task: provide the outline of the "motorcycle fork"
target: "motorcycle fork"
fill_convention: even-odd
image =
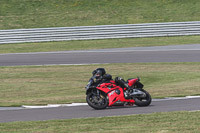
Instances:
[[[105,98],[97,88],[95,92],[94,89],[92,93],[98,97],[101,98]]]
[[[98,89],[97,90],[97,95],[101,94],[100,93]]]

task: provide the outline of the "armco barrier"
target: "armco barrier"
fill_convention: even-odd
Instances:
[[[191,35],[200,35],[200,21],[191,21],[189,22],[177,22],[157,23],[153,23],[135,24],[131,24],[109,25],[88,26],[66,27],[44,28],[23,29],[1,30],[0,31],[0,44],[12,43],[35,42],[55,41],[76,40],[102,39],[115,38],[120,38],[143,37],[151,37],[168,36]]]

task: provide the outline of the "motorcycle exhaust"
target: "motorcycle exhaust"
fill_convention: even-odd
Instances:
[[[135,97],[140,97],[145,98],[146,96],[147,95],[143,92],[139,90],[135,89],[133,89],[133,92],[129,95]]]

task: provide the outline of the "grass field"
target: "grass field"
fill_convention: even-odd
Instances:
[[[196,112],[178,112],[162,113],[158,113],[139,115],[121,116],[113,117],[91,118],[78,119],[58,120],[48,121],[22,122],[0,123],[0,131],[3,133],[22,133],[20,132],[27,133],[33,132],[36,133],[58,133],[56,132],[63,133],[73,133],[71,132],[82,133],[94,132],[103,133],[101,132],[108,133],[128,133],[132,132],[141,133],[178,133],[198,133],[200,129],[199,124],[200,126],[200,111]]]
[[[194,0],[190,1],[186,0],[137,0],[100,0],[98,1],[90,0],[30,0],[0,0],[0,29],[11,29],[26,28],[55,27],[78,26],[94,25],[121,24],[145,23],[158,22],[163,22],[186,21],[196,21],[200,20],[200,0]]]
[[[107,71],[109,73],[113,75],[113,78],[117,76],[121,76],[125,79],[132,78],[139,76],[141,77],[141,82],[144,83],[146,91],[149,91],[153,98],[159,98],[173,96],[177,96],[196,95],[200,94],[200,63],[131,63],[129,64],[106,64],[98,65],[68,66],[32,66],[0,67],[1,74],[0,75],[0,106],[10,106],[31,105],[54,104],[68,103],[75,102],[85,102],[85,86],[92,75],[91,72],[98,67],[104,67]]]
[[[163,37],[143,38],[133,38],[119,39],[115,39],[95,40],[90,40],[76,41],[72,41],[52,42],[33,43],[13,44],[8,44],[0,45],[0,53],[14,53],[33,52],[41,52],[56,51],[75,50],[81,50],[96,49],[115,48],[135,47],[154,46],[174,45],[187,44],[199,44],[200,40],[200,36],[179,36],[177,37]]]

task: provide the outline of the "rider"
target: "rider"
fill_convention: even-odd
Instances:
[[[101,83],[110,82],[108,81],[112,80],[112,76],[110,74],[106,74],[106,72],[104,68],[98,68],[92,72],[93,76],[95,75],[96,81],[98,83],[103,82]]]
[[[110,74],[106,74],[106,72],[104,68],[98,68],[92,72],[93,76],[95,75],[96,81],[96,83],[101,83],[110,82],[108,81],[112,80],[112,76]],[[124,88],[127,88],[128,90],[131,89],[129,85],[124,81],[125,80],[120,77],[116,77],[115,79],[115,83],[120,86]]]

